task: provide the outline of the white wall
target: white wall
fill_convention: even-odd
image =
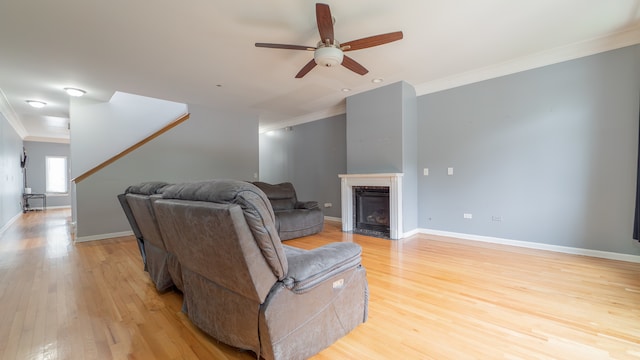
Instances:
[[[97,102],[84,98],[71,98],[70,122],[71,153],[73,158],[72,167],[72,178],[77,177],[152,134],[188,111],[186,104],[173,102],[120,92],[116,92],[108,102]]]
[[[258,172],[258,117],[254,113],[214,109],[199,105],[189,105],[190,118],[186,121],[76,185],[77,235],[79,241],[104,238],[131,230],[117,199],[117,195],[125,190],[130,185],[145,181],[156,181],[177,182],[203,180],[215,178],[227,178],[251,181]]]
[[[22,209],[21,205],[22,197],[23,181],[22,170],[20,166],[20,157],[22,153],[22,140],[18,134],[13,128],[5,117],[0,112],[0,230],[7,226],[11,220],[21,213]]]

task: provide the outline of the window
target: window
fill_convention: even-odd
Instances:
[[[57,156],[46,156],[46,193],[68,193],[67,163],[67,157]]]

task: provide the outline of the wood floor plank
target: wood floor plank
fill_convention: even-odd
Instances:
[[[354,242],[361,245],[370,291],[368,321],[313,358],[317,360],[335,359],[640,359],[640,264],[433,236],[417,235],[407,239],[393,241],[340,232],[339,224],[327,222],[324,231],[317,235],[286,241],[288,245],[309,249],[333,242]],[[143,269],[135,238],[128,237],[74,244],[69,233],[69,211],[64,209],[25,213],[0,236],[0,359],[255,359],[255,354],[221,344],[195,327],[181,311],[182,296],[177,292],[158,293]]]

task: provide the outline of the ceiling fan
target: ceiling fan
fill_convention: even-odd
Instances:
[[[316,3],[316,15],[317,25],[320,36],[320,40],[316,47],[310,46],[266,43],[255,43],[255,47],[260,47],[293,50],[297,50],[314,51],[314,58],[305,65],[297,74],[294,78],[302,78],[317,65],[328,67],[341,65],[354,72],[361,75],[368,73],[367,69],[357,62],[344,54],[344,52],[363,49],[380,45],[399,40],[403,38],[403,33],[400,31],[377,35],[359,39],[340,44],[334,37],[333,18],[328,4]]]

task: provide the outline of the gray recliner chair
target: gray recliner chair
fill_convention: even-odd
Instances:
[[[163,182],[146,182],[130,186],[119,197],[126,215],[130,211],[133,222],[137,226],[143,248],[143,256],[145,263],[145,269],[149,274],[158,291],[163,292],[169,290],[174,286],[181,290],[182,284],[180,265],[175,255],[168,252],[159,230],[156,218],[152,205],[153,201],[159,199],[164,188],[170,184]]]
[[[159,226],[169,252],[175,253],[182,267],[184,307],[190,320],[201,329],[216,339],[232,346],[253,351],[265,359],[305,359],[321,351],[365,321],[367,316],[368,292],[365,269],[361,266],[361,247],[354,243],[334,243],[312,250],[297,249],[282,244],[275,227],[275,217],[268,198],[260,189],[250,183],[231,180],[214,180],[202,182],[172,185],[163,190],[162,198],[152,202]]]
[[[322,231],[324,223],[324,218],[322,210],[319,206],[317,201],[298,201],[295,189],[292,183],[288,182],[277,184],[271,184],[263,182],[253,182],[253,184],[262,190],[268,198],[272,206],[276,220],[276,227],[281,240],[287,240],[310,235],[318,233]]]

